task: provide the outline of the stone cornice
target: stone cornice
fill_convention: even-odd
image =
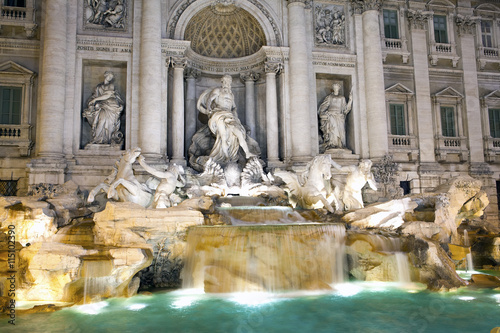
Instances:
[[[429,11],[417,10],[408,9],[407,12],[407,17],[410,23],[410,27],[414,29],[417,29],[424,30],[427,28],[429,19],[432,19],[433,15],[433,12]]]
[[[11,49],[24,50],[39,51],[40,49],[40,42],[36,40],[32,40],[12,39],[0,39],[0,49]]]
[[[76,43],[78,51],[89,51],[106,52],[110,52],[131,53],[132,47],[132,43],[131,39],[126,38],[106,37],[82,36],[77,36],[77,40]]]
[[[354,14],[361,14],[366,11],[375,10],[379,11],[380,10],[384,0],[351,0],[352,7]]]

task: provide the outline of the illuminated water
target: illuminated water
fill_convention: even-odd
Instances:
[[[116,298],[98,303],[67,308],[57,312],[45,314],[18,315],[15,328],[8,324],[6,317],[0,317],[0,332],[167,332],[316,332],[484,332],[489,332],[493,328],[500,325],[500,293],[488,290],[477,291],[465,290],[447,293],[435,293],[412,289],[397,289],[386,283],[341,284],[338,291],[329,293],[259,294],[226,294],[222,296],[203,294],[188,290],[156,293],[151,296],[138,296],[131,298]]]

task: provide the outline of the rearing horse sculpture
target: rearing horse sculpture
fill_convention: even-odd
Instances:
[[[275,172],[275,176],[280,177],[286,184],[289,190],[289,200],[293,207],[298,206],[302,208],[309,209],[325,208],[333,214],[332,202],[337,210],[339,206],[337,198],[331,192],[329,182],[331,175],[331,168],[333,164],[330,155],[319,155],[306,165],[306,170],[302,175],[301,179],[294,173],[283,171]]]
[[[132,166],[141,153],[141,149],[137,147],[137,148],[127,150],[115,165],[112,174],[106,178],[105,182],[98,185],[90,192],[87,201],[90,203],[94,201],[95,197],[101,190],[107,193],[107,198],[123,202],[134,202],[144,207],[148,207],[151,205],[153,197],[153,191],[145,184],[139,182],[134,175]]]

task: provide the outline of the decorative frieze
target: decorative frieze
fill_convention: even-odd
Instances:
[[[315,19],[314,17],[315,25],[315,41],[316,45],[325,46],[345,46],[346,42],[345,15],[344,6],[340,5],[336,5],[316,4],[314,11]]]
[[[106,52],[117,53],[132,53],[132,43],[128,40],[124,39],[120,40],[116,38],[109,39],[97,38],[77,38],[77,42],[76,46],[78,51]]]
[[[466,16],[459,14],[455,16],[455,22],[458,28],[458,31],[460,35],[465,34],[474,34],[476,28],[476,24],[480,21],[480,17],[472,16]]]
[[[111,31],[127,31],[127,22],[128,0],[82,0],[84,9],[83,11],[84,17],[84,29],[92,30]]]
[[[407,12],[407,17],[410,23],[410,27],[414,29],[416,29],[425,30],[428,26],[428,20],[432,18],[433,14],[434,13],[429,11],[415,10],[409,9]]]

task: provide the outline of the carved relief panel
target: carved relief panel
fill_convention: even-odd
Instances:
[[[343,5],[327,4],[316,3],[314,9],[314,22],[315,44],[319,46],[346,46],[346,20],[345,9]]]
[[[83,0],[84,12],[83,23],[84,29],[93,30],[100,30],[123,31],[127,31],[127,13],[129,0]]]

